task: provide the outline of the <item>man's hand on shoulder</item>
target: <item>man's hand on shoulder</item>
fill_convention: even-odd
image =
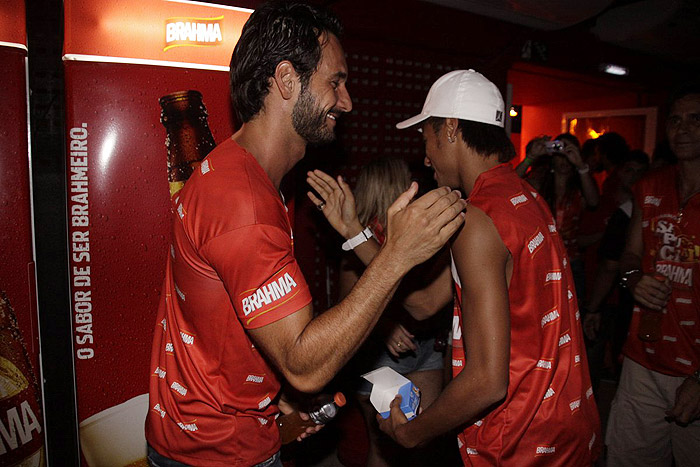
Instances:
[[[387,211],[387,236],[386,247],[406,271],[432,257],[447,241],[463,223],[464,216],[463,212],[466,207],[466,202],[462,199],[459,191],[443,187],[435,189],[411,203],[418,189],[418,185],[414,182],[390,207]]]

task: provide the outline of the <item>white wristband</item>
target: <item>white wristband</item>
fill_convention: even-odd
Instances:
[[[590,169],[588,164],[585,164],[582,169],[577,169],[578,173],[582,175],[583,175],[589,172]]]
[[[373,237],[373,233],[369,227],[366,227],[365,229],[355,236],[349,239],[341,245],[344,251],[349,251],[355,248],[368,240]]]

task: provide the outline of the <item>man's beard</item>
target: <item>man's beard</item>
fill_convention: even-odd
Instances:
[[[316,100],[309,90],[308,86],[304,86],[293,109],[292,118],[293,129],[309,144],[319,145],[331,142],[335,139],[335,134],[333,129],[326,125],[326,120],[328,112],[324,110],[317,104]]]

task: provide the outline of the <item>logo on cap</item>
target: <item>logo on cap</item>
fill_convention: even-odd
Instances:
[[[503,112],[499,110],[497,110],[496,113],[496,119],[494,119],[498,122],[503,122]]]

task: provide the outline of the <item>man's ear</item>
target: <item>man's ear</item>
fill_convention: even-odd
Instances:
[[[276,67],[274,77],[273,75],[274,84],[277,88],[282,98],[286,100],[291,99],[295,92],[296,88],[299,84],[299,77],[291,62],[285,60],[280,62]]]
[[[456,141],[458,130],[459,123],[458,119],[454,118],[445,118],[445,127],[446,135],[450,142]]]

